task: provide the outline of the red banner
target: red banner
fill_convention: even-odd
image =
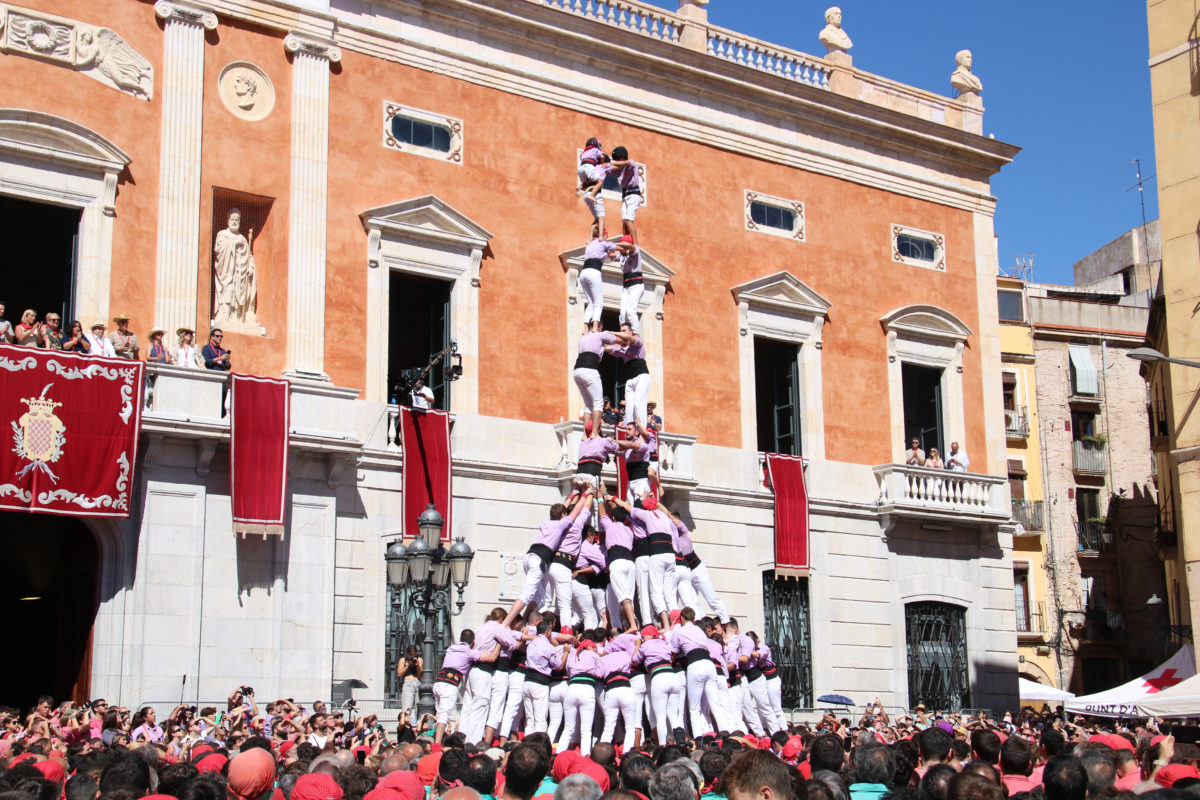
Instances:
[[[809,503],[804,478],[804,462],[800,457],[769,453],[766,456],[767,480],[775,495],[775,550],[776,574],[799,574],[809,570]]]
[[[231,377],[231,440],[230,453],[231,493],[234,532],[242,534],[283,535],[287,492],[287,473],[289,438],[289,385],[288,381],[233,373]]]
[[[77,516],[129,518],[142,403],[143,363],[121,359],[97,358],[35,348],[0,345],[0,424],[9,423],[12,445],[0,448],[0,508]]]
[[[450,449],[449,412],[402,407],[400,411],[401,431],[401,444],[403,452],[403,481],[402,512],[403,530],[406,537],[419,536],[418,518],[431,502],[444,519],[441,540],[448,543],[451,539],[452,483],[452,459]]]

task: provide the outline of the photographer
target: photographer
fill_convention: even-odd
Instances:
[[[421,676],[424,669],[424,662],[415,645],[408,645],[403,658],[397,666],[397,675],[401,682],[401,709],[411,709],[415,708],[419,694]]]
[[[424,382],[423,378],[417,378],[413,385],[411,392],[411,406],[414,408],[427,409],[432,408],[435,401],[435,397],[432,391]]]

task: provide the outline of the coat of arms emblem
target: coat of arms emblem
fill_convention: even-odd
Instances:
[[[15,455],[30,462],[16,474],[22,479],[32,470],[41,471],[55,483],[59,480],[48,465],[61,459],[65,442],[66,426],[55,414],[55,409],[63,404],[45,396],[54,384],[50,383],[42,391],[40,397],[20,399],[28,406],[28,411],[12,424]]]

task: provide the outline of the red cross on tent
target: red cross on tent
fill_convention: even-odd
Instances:
[[[1175,677],[1177,669],[1166,669],[1159,676],[1145,679],[1145,688],[1147,694],[1153,694],[1182,682],[1182,678]]]

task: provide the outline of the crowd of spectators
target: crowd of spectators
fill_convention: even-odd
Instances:
[[[679,733],[665,746],[637,745],[627,751],[602,742],[585,755],[574,749],[555,753],[548,733],[515,736],[503,746],[467,742],[459,731],[434,744],[428,714],[413,724],[406,710],[393,730],[385,730],[374,714],[352,718],[316,702],[309,710],[286,698],[258,706],[251,686],[231,691],[224,708],[177,706],[164,721],[149,706],[134,711],[97,700],[79,707],[44,697],[27,713],[0,707],[0,800],[435,800],[920,800],[1118,800],[1140,794],[1160,800],[1200,797],[1200,751],[1178,727],[1179,741],[1152,723],[1132,727],[1110,721],[1064,721],[1047,708],[994,719],[917,711],[893,721],[878,706],[869,706],[857,723],[828,713],[820,721],[759,738],[737,731],[691,739]]]

